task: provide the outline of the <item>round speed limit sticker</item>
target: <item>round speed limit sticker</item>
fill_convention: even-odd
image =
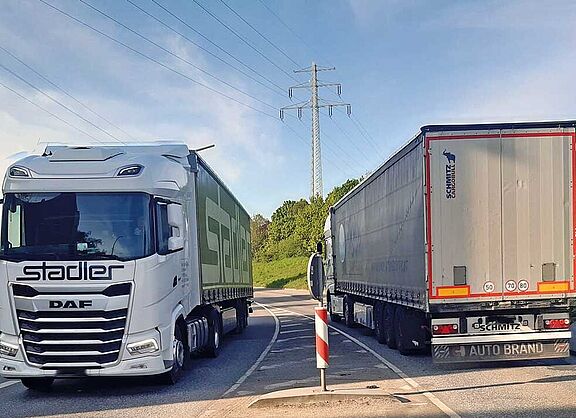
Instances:
[[[507,291],[512,292],[516,290],[517,286],[516,282],[512,280],[510,280],[505,283],[505,287]]]
[[[484,292],[488,293],[492,293],[495,289],[495,286],[493,282],[489,281],[488,281],[484,283],[483,288]]]
[[[524,292],[528,290],[529,288],[529,282],[526,280],[520,280],[518,283],[518,290],[522,292]]]

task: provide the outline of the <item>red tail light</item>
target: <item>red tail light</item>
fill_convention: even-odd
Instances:
[[[544,328],[547,329],[568,329],[570,324],[570,323],[569,319],[546,319],[544,322]]]
[[[457,334],[458,332],[458,325],[456,324],[439,324],[437,325],[433,325],[432,330],[433,328],[433,334],[436,335],[442,335]]]

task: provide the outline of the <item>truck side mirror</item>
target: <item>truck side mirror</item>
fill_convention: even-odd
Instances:
[[[182,249],[184,246],[184,240],[183,236],[184,226],[184,218],[182,210],[183,210],[182,206],[178,204],[169,204],[167,207],[167,211],[168,223],[172,230],[171,236],[168,240],[168,250],[171,251]]]
[[[309,290],[313,298],[321,302],[323,298],[324,278],[324,274],[322,258],[320,254],[315,253],[311,256],[309,260],[307,273],[308,285]]]
[[[317,242],[316,248],[316,252],[319,254],[323,254],[323,246],[322,241],[318,241],[320,242]]]

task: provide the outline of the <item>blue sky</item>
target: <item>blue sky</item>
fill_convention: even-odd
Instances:
[[[347,179],[368,173],[419,130],[419,126],[430,123],[570,119],[576,116],[576,96],[573,91],[576,57],[575,1],[552,1],[278,0],[261,0],[291,28],[292,33],[258,0],[223,0],[292,59],[288,59],[231,12],[221,0],[196,0],[265,55],[270,63],[201,9],[193,0],[155,0],[222,49],[218,49],[149,0],[130,0],[216,55],[269,87],[262,86],[153,20],[125,0],[84,0],[173,53],[168,53],[147,42],[77,0],[44,0],[209,88],[203,87],[142,57],[60,14],[39,0],[2,1],[0,16],[0,45],[112,123],[94,115],[0,50],[0,63],[91,122],[79,118],[0,67],[0,82],[101,141],[114,140],[97,127],[126,142],[176,138],[196,147],[214,143],[217,147],[202,153],[251,213],[269,214],[285,200],[309,196],[310,116],[277,120],[277,108],[292,103],[282,89],[308,78],[291,70],[308,66],[313,62],[336,67],[336,71],[322,73],[323,80],[343,83],[343,100],[352,104],[353,121],[341,112],[321,117],[325,193]],[[39,143],[51,141],[83,144],[95,141],[0,86],[0,158],[39,148]],[[337,100],[334,92],[323,90],[323,98]],[[293,102],[305,100],[305,91],[299,91]],[[209,91],[214,89],[244,104]],[[206,73],[225,81],[227,86]]]

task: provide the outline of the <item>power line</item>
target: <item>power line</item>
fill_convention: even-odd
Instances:
[[[273,115],[241,101],[203,83],[173,68],[150,56],[107,34],[100,30],[77,18],[49,3],[45,0],[37,0],[81,25],[122,46],[140,56],[162,67],[167,70],[172,72],[220,96],[228,99],[236,103],[260,113],[276,120],[276,116]]]
[[[377,154],[380,159],[384,159],[379,147],[371,136],[361,123],[358,117],[352,114],[350,118],[356,130],[360,133],[360,136],[365,142],[368,146],[374,148]],[[342,95],[332,92],[335,96],[337,95],[339,99]]]
[[[124,143],[115,136],[99,126],[84,117],[69,107],[53,97],[36,86],[14,72],[7,67],[0,63],[0,67],[32,88],[59,105],[85,122],[89,124],[98,130],[102,132],[108,136],[121,143]]]
[[[220,2],[247,25],[254,31],[262,38],[279,52],[294,64],[295,66],[300,67],[300,64],[298,63],[284,51],[252,25],[224,0],[220,0]]]
[[[164,47],[147,37],[134,30],[91,4],[84,0],[78,0],[85,5],[105,17],[142,39],[157,47],[166,53],[187,64],[208,76],[214,79],[240,93],[272,109],[276,109],[276,107],[267,103],[220,78],[205,70],[186,59]]]
[[[149,0],[165,12],[184,25],[189,29],[208,42],[222,52],[252,72],[279,89],[280,91],[284,91],[284,88],[258,72],[252,68],[252,67],[233,55],[225,49],[211,40],[210,38],[200,32],[192,26],[177,15],[161,4],[156,0]]]
[[[260,55],[267,61],[282,72],[288,77],[295,81],[299,81],[280,66],[277,64],[257,48],[255,47],[243,37],[228,25],[207,9],[197,0],[191,0],[206,13],[209,15],[233,34],[245,44]]]
[[[354,173],[358,168],[353,166],[350,162],[352,159],[350,153],[345,150],[335,141],[335,139],[324,130],[322,135],[327,139],[332,141],[327,141],[320,138],[321,143],[323,148],[330,152],[334,158],[338,159],[342,164],[348,166],[351,170],[348,174]],[[353,162],[359,166],[358,161],[355,157]],[[335,147],[341,153],[338,153],[331,147]],[[302,120],[299,121],[303,124]]]
[[[220,57],[196,42],[181,32],[166,23],[151,13],[141,7],[135,3],[131,0],[125,0],[130,4],[157,22],[171,31],[177,34],[184,39],[206,53],[228,66],[241,74],[266,88],[275,93],[281,96],[281,93],[276,89],[249,74],[243,70]]]
[[[298,32],[294,30],[276,13],[268,6],[264,0],[258,0],[268,11],[271,14],[290,32],[297,38],[302,42],[302,44],[306,46],[310,52],[311,52],[316,56],[320,56],[323,54],[318,54],[318,51],[309,44],[306,40],[302,38]]]
[[[101,143],[103,142],[85,131],[62,118],[34,102],[13,89],[0,82],[0,86],[5,88],[22,99],[43,111],[60,121],[87,136],[97,141]]]
[[[350,139],[352,138],[352,135],[339,124],[334,118],[330,118],[330,119],[335,126],[346,136]],[[355,141],[351,140],[349,140],[349,144],[350,142],[354,147],[361,155],[361,156],[367,160],[370,160],[370,158],[358,145]]]
[[[135,140],[135,138],[127,132],[100,114],[95,111],[61,87],[47,78],[32,67],[19,58],[14,54],[2,46],[0,44],[0,50],[4,51],[7,54],[15,60],[27,68],[43,80],[51,85],[60,91],[68,97],[73,100],[80,105],[93,114],[101,119],[127,136]]]
[[[308,140],[295,129],[291,126],[287,124],[282,124],[288,129],[295,134],[296,138],[299,139],[301,143],[307,147],[309,146]],[[325,160],[336,169],[338,170],[342,170],[342,167],[337,164],[336,163],[336,162],[329,159]],[[355,177],[353,176],[355,175],[350,172],[345,173],[351,177]],[[333,155],[337,158],[336,154],[332,152]]]
[[[377,149],[379,154],[380,150],[374,139],[367,130],[361,123],[359,119],[358,118],[353,116],[352,120],[356,126],[357,125],[360,131],[364,131],[366,135],[363,135],[367,141],[373,145],[375,149]]]

